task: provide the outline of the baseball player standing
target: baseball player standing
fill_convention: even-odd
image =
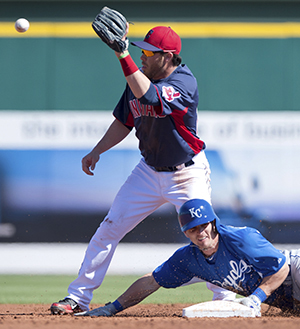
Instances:
[[[261,316],[261,302],[279,308],[283,311],[295,314],[300,314],[300,250],[282,251],[276,249],[255,229],[247,227],[235,227],[222,225],[208,202],[200,199],[192,199],[183,204],[179,211],[179,220],[182,232],[191,240],[190,244],[179,249],[166,261],[152,272],[140,278],[134,283],[114,302],[88,312],[84,312],[77,315],[92,316],[111,316],[138,303],[161,287],[170,288],[175,288],[187,283],[193,278],[198,278],[247,297],[235,299],[234,301],[253,308],[256,316]]]
[[[87,175],[92,175],[101,154],[107,151],[120,142],[135,128],[142,158],[117,194],[108,213],[92,238],[89,244],[77,278],[69,286],[68,291],[69,295],[64,299],[51,305],[51,313],[56,314],[74,313],[88,310],[93,296],[93,291],[101,285],[117,245],[121,239],[139,223],[162,205],[169,202],[175,206],[177,211],[184,202],[192,198],[201,198],[211,203],[210,168],[204,152],[205,144],[197,135],[197,116],[198,96],[197,81],[187,66],[180,63],[181,39],[170,27],[158,26],[151,29],[142,41],[131,43],[142,49],[141,59],[142,65],[140,69],[135,64],[127,49],[115,53],[120,63],[127,82],[126,88],[113,112],[115,118],[110,127],[92,151],[82,159],[82,169]],[[215,293],[224,298],[228,297],[225,291],[216,288]],[[127,40],[128,26],[122,41]]]

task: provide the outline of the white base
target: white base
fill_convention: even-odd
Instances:
[[[210,302],[205,302],[193,305],[189,307],[183,309],[182,317],[187,317],[221,317],[219,318],[228,317],[255,317],[255,313],[253,309],[241,304],[235,302],[225,301],[208,301]]]

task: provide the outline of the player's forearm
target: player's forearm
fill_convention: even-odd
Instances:
[[[288,275],[289,271],[289,267],[287,263],[285,263],[281,269],[276,273],[270,276],[264,278],[259,288],[263,290],[267,297],[269,297],[284,281]]]
[[[138,99],[144,96],[147,92],[150,86],[150,81],[141,71],[137,71],[131,75],[126,77],[127,82],[131,90],[137,99]]]
[[[97,144],[94,148],[92,152],[94,152],[98,154],[99,155],[105,152],[122,141],[130,132],[130,130],[119,121],[115,119],[102,138]]]
[[[116,55],[120,61],[123,71],[124,74],[128,84],[131,90],[137,99],[138,99],[145,95],[148,90],[150,86],[150,81],[138,68],[132,59],[128,51],[121,53],[116,52]]]
[[[160,288],[160,287],[155,280],[152,275],[153,274],[147,274],[136,281],[117,299],[120,304],[122,305],[123,309],[133,306],[139,303],[148,296]]]
[[[90,311],[86,312],[77,313],[78,316],[113,316],[118,313],[125,309],[138,303],[155,291],[160,287],[156,282],[151,273],[146,275],[139,279],[129,287],[125,293],[112,303],[108,303],[101,307],[94,309]]]

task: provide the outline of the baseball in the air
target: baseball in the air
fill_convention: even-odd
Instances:
[[[26,32],[29,28],[30,24],[28,20],[24,18],[19,18],[15,23],[15,27],[16,31],[17,31],[21,33]]]

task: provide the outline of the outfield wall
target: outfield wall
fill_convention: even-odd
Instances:
[[[147,31],[155,25],[170,25],[183,39],[182,57],[184,62],[191,68],[198,80],[200,96],[199,109],[211,111],[299,111],[300,60],[298,54],[300,49],[300,1],[204,1],[200,0],[180,1],[150,1],[50,1],[0,1],[0,62],[1,68],[0,91],[0,110],[104,110],[111,111],[117,102],[125,83],[124,78],[113,52],[102,43],[91,28],[91,22],[102,7],[108,5],[122,12],[134,25],[130,26],[129,38],[133,41],[143,38]],[[31,24],[29,31],[21,34],[14,31],[14,21],[21,16],[30,20]],[[139,64],[140,50],[131,46],[130,53]]]
[[[219,111],[300,111],[300,95],[298,91],[300,87],[300,23],[276,23],[270,24],[246,23],[198,23],[194,26],[187,23],[161,22],[143,24],[136,22],[130,37],[132,41],[143,38],[144,34],[155,24],[167,24],[173,26],[176,31],[183,36],[183,48],[182,52],[183,62],[192,70],[198,81],[200,97],[198,110]],[[45,23],[33,22],[29,31],[21,35],[13,30],[13,22],[0,24],[5,33],[0,34],[0,58],[1,68],[0,91],[0,110],[112,110],[116,104],[125,85],[125,80],[114,53],[96,37],[90,26],[90,22],[78,23],[70,30],[69,24]],[[130,51],[136,62],[140,63],[140,49],[131,46]],[[74,33],[76,37],[69,36]]]

